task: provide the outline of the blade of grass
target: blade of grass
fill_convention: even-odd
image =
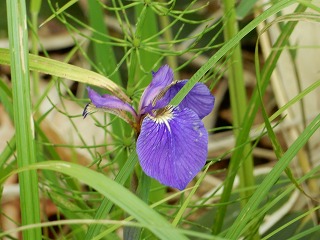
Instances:
[[[229,166],[228,177],[226,178],[225,189],[221,198],[221,202],[227,202],[229,198],[236,173],[239,167],[240,161],[243,155],[244,147],[243,143],[247,141],[251,127],[253,123],[255,116],[259,106],[259,101],[258,99],[259,95],[258,90],[256,87],[251,98],[245,115],[247,116],[241,125],[243,130],[240,132],[236,142],[236,146],[240,146],[233,152],[232,158]],[[262,71],[261,82],[261,93],[262,95],[265,91],[270,79],[270,77],[276,65],[277,59],[280,57],[281,51],[274,51],[269,57],[266,61],[265,65]],[[281,35],[278,39],[275,45],[280,47],[285,45],[296,24],[295,22],[289,22],[284,28]],[[296,12],[305,10],[305,8],[301,6],[297,6]],[[222,205],[221,208],[222,208],[221,212],[223,213],[226,209],[226,205]],[[215,221],[219,221],[220,218],[218,214]],[[277,4],[273,5],[274,8]],[[243,31],[242,29],[239,33]],[[271,9],[272,7],[268,8]]]
[[[242,231],[246,225],[253,217],[255,211],[268,193],[270,189],[278,179],[280,175],[287,167],[299,151],[306,143],[313,134],[313,133],[319,129],[320,125],[320,113],[304,130],[300,136],[294,142],[290,147],[283,155],[282,157],[276,164],[257,189],[246,205],[242,210],[235,221],[230,228],[226,234],[226,238],[231,239],[239,239],[241,235]]]
[[[41,6],[42,0],[32,0],[30,4],[31,24],[33,31],[31,35],[31,42],[32,46],[31,51],[33,54],[38,55],[38,16]],[[38,97],[39,93],[39,73],[35,72],[32,73],[33,83],[33,92],[34,96]]]
[[[3,79],[0,78],[0,101],[1,103],[4,107],[6,111],[11,119],[12,121],[13,119],[13,115],[12,98],[12,92],[10,88],[8,86]]]
[[[134,169],[134,168],[138,161],[136,152],[134,150],[130,155],[125,164],[121,169],[120,171],[114,180],[116,182],[122,185],[124,184],[132,173]],[[98,220],[100,219],[104,219],[110,211],[114,203],[107,198],[104,198],[99,207],[95,215],[94,219]],[[95,236],[100,233],[103,226],[98,224],[94,224],[90,225],[84,240],[89,240],[93,238]]]
[[[140,22],[136,32],[136,38],[139,39],[142,44],[147,44],[143,41],[146,39],[151,42],[156,42],[158,41],[157,37],[152,36],[156,36],[159,31],[158,26],[157,17],[148,4],[144,9],[144,5],[139,5],[135,6],[134,11],[135,9],[135,17],[137,22]],[[137,55],[139,64],[137,70],[137,77],[138,79],[145,75],[145,71],[150,72],[158,68],[158,65],[154,65],[159,62],[160,57],[162,56],[157,53],[151,52],[146,50],[140,45],[137,50]],[[141,88],[145,88],[149,84],[151,80],[151,74],[148,75],[141,84],[139,82]],[[140,15],[145,14],[144,18],[139,21]],[[156,44],[155,47],[159,47]]]
[[[277,13],[286,7],[291,5],[296,2],[293,0],[284,0],[276,3],[269,8],[238,32],[238,34],[231,39],[220,48],[207,62],[207,63],[202,66],[190,79],[187,83],[175,96],[170,103],[172,105],[178,105],[188,93],[201,78],[224,56],[235,46],[241,41],[241,39],[249,33],[258,26],[261,22],[266,20],[269,17]]]
[[[78,2],[80,0],[71,0],[69,1],[68,1],[65,5],[61,7],[53,14],[40,25],[41,28],[44,24],[45,24],[53,19],[59,14],[63,12],[74,4]]]
[[[141,173],[140,175],[138,187],[136,192],[136,196],[137,196],[143,201],[148,204],[150,188],[151,180],[152,179],[148,176],[142,171],[139,172]],[[143,228],[139,227],[134,227],[126,226],[124,229],[124,233],[123,235],[124,239],[133,240],[139,240],[142,232]]]
[[[129,96],[132,96],[135,90],[135,85],[136,87],[138,77],[139,61],[138,63],[139,57],[138,59],[139,54],[139,50],[141,42],[141,33],[144,26],[148,7],[147,5],[143,5],[142,9],[140,11],[139,17],[137,18],[136,29],[132,40],[133,50],[131,53],[130,58],[130,63],[128,69],[128,76],[127,91],[129,94]]]
[[[216,54],[211,57],[206,64],[201,67],[192,77],[188,82],[178,93],[172,100],[170,104],[174,105],[178,105],[180,102],[192,88],[210,68],[222,58],[229,51],[247,34],[255,28],[261,22],[280,11],[284,8],[294,3],[294,1],[287,0],[289,1],[280,1],[276,3],[253,20],[224,45],[218,50]],[[249,106],[245,115],[248,116],[243,123],[242,129],[237,140],[237,146],[243,146],[243,144],[248,138],[249,132],[259,105],[257,100],[258,94],[256,89],[248,105]],[[281,53],[281,51],[276,51],[268,58],[262,73],[262,87],[261,92],[264,92],[268,84],[272,72]],[[241,156],[243,155],[244,147],[238,147],[231,157],[238,160],[232,161],[229,167],[229,175],[226,179],[228,182],[227,189],[232,189],[233,181],[240,163]],[[289,22],[282,32],[282,33],[275,45],[278,47],[284,46],[293,29],[296,24],[295,22]],[[303,12],[306,8],[305,6],[299,5],[294,12]],[[220,201],[227,202],[230,194],[225,194]],[[224,209],[226,206],[222,206]]]
[[[317,238],[320,231],[320,225],[316,225],[318,226],[313,226],[313,227],[306,230],[288,239],[289,240],[293,240],[306,239],[312,239],[310,238],[309,238],[310,236],[308,238],[305,237],[313,233],[314,233],[316,234],[312,235],[312,238],[315,239]],[[318,233],[318,234],[315,233],[319,232]]]
[[[160,239],[174,239],[178,240],[183,239],[187,239],[184,235],[180,233],[178,229],[174,228],[166,219],[154,210],[149,207],[149,206],[127,189],[118,183],[102,174],[88,168],[73,163],[58,161],[48,161],[34,164],[14,171],[9,175],[16,174],[17,172],[28,171],[38,169],[43,169],[55,171],[68,175],[75,178],[93,188],[117,205],[134,217],[142,224],[146,226]],[[4,181],[6,179],[0,179],[0,183]]]
[[[228,59],[228,82],[230,94],[231,105],[233,120],[234,134],[237,139],[241,130],[241,125],[245,117],[247,103],[243,70],[242,58],[240,45],[238,43],[232,50],[231,56]],[[247,199],[252,195],[252,190],[249,190],[254,185],[253,166],[253,159],[251,155],[251,144],[245,144],[243,152],[242,163],[239,168],[240,187],[244,189],[249,189],[246,191],[241,191],[240,194],[242,200],[241,203],[243,207],[246,203]],[[234,37],[238,33],[238,29],[236,17],[235,4],[234,0],[224,0],[224,31],[225,40],[227,41]],[[225,217],[227,204],[226,204],[229,200],[232,189],[232,185],[229,181],[225,181],[225,185],[220,203],[222,205],[218,209],[215,220],[215,224],[213,224],[213,234],[217,234],[221,231]],[[231,157],[231,161],[235,161],[235,159]],[[231,179],[232,183],[233,179]]]
[[[13,109],[16,134],[17,162],[19,167],[25,167],[37,162],[36,158],[34,138],[34,126],[31,106],[30,83],[29,79],[28,46],[27,18],[25,0],[19,0],[13,1],[7,0],[8,25],[10,48],[11,69],[13,97]],[[39,199],[37,174],[35,170],[19,173],[20,197],[21,214],[22,220],[22,225],[26,225],[40,223],[40,203]],[[23,231],[23,239],[41,239],[41,229],[40,227]]]
[[[104,16],[102,6],[96,1],[89,0],[88,3],[88,15],[90,26],[94,29],[93,33],[92,38],[98,40],[96,41],[92,41],[94,56],[96,63],[102,70],[105,76],[110,76],[114,71],[117,67],[116,61],[113,49],[111,45],[99,43],[98,41],[102,41],[102,42],[106,40],[105,36],[109,35],[108,29],[104,23]],[[123,86],[119,72],[115,72],[112,78],[115,83],[120,86]]]
[[[14,137],[12,137],[9,142],[7,142],[6,146],[0,154],[0,169],[2,169],[6,166],[5,165],[10,158],[14,153],[16,149],[16,138]],[[1,177],[2,173],[2,171],[0,175]]]
[[[243,19],[253,8],[255,4],[258,0],[242,0],[238,5],[236,10],[237,14],[237,17],[241,19]]]
[[[320,206],[318,206],[302,214],[288,222],[283,225],[270,233],[266,236],[265,236],[260,240],[265,240],[269,239],[274,235],[287,227],[300,220],[301,220],[309,215],[310,215],[314,212],[315,212],[320,209]],[[308,229],[308,230],[298,234],[293,237],[289,238],[292,239],[304,239],[302,238],[304,235],[308,235],[305,233],[311,233],[313,228]],[[317,228],[320,228],[320,226],[317,226]]]
[[[169,42],[173,40],[174,38],[172,33],[172,29],[167,27],[170,25],[170,19],[168,15],[162,15],[164,16],[159,16],[159,20],[160,28],[163,29],[167,28],[168,29],[163,33],[164,40],[168,42]],[[172,69],[176,69],[178,65],[177,60],[178,62],[177,56],[167,56],[166,59],[168,64]],[[170,47],[170,44],[168,47],[170,50],[175,51],[175,48],[173,43]],[[177,71],[175,72],[174,73],[175,79],[180,79]]]
[[[291,184],[293,185],[288,186],[280,193],[273,199],[269,202],[269,200],[267,203],[263,203],[263,207],[259,208],[255,213],[254,217],[257,219],[262,219],[267,215],[270,210],[271,212],[273,207],[279,206],[279,202],[283,201],[283,199],[287,197],[290,193],[294,191],[296,188],[295,184]],[[314,178],[316,177],[319,171],[320,167],[320,166],[314,168],[309,172],[302,177],[298,179],[297,180],[298,184],[301,184],[309,179]],[[247,224],[243,230],[244,233],[247,229],[251,228],[254,223],[256,222],[252,221]],[[308,210],[309,214],[312,213],[312,209]]]
[[[175,216],[174,220],[172,221],[172,225],[176,227],[183,218],[183,215],[188,207],[192,198],[193,198],[201,183],[205,177],[208,170],[211,165],[212,164],[207,164],[206,168],[204,170],[200,176],[194,187],[193,187],[188,196],[183,203],[179,210]]]
[[[131,102],[131,101],[119,86],[117,85],[109,79],[99,74],[76,66],[62,62],[47,58],[30,54],[28,55],[29,67],[30,70],[36,71],[52,75],[63,78],[68,78],[68,79],[83,83],[94,85],[98,87],[104,88],[110,91],[124,101]],[[0,64],[9,65],[11,64],[10,59],[10,51],[7,49],[0,49]]]
[[[272,127],[265,108],[263,105],[263,96],[261,92],[261,78],[259,61],[258,50],[258,45],[256,45],[255,60],[256,64],[255,68],[256,70],[257,86],[260,104],[261,104],[261,108],[262,116],[264,120],[264,126],[265,126],[267,130],[268,136],[272,144],[273,149],[277,159],[280,159],[283,155],[283,150],[280,144]],[[308,197],[309,197],[295,179],[290,169],[291,168],[286,168],[286,170],[285,171],[288,177],[302,193]],[[304,129],[306,126],[306,119],[302,120],[304,123]],[[300,87],[300,91],[302,91],[301,89]]]

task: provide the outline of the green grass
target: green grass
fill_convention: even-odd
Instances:
[[[308,116],[301,116],[301,132],[291,145],[284,146],[277,129],[286,120],[284,113],[295,104],[301,104],[308,109],[307,103],[300,103],[319,89],[319,80],[303,88],[284,105],[270,111],[264,99],[269,93],[271,77],[279,66],[278,62],[282,53],[289,48],[294,63],[297,51],[305,47],[288,41],[300,21],[319,22],[319,7],[311,1],[300,1],[291,15],[284,15],[282,10],[298,1],[290,0],[270,1],[268,8],[252,19],[248,14],[261,7],[257,1],[242,1],[237,7],[233,0],[222,1],[224,11],[219,15],[212,15],[212,6],[201,0],[187,1],[88,1],[86,6],[76,1],[30,1],[30,6],[23,0],[7,0],[6,5],[10,48],[0,48],[0,64],[10,66],[11,82],[0,76],[0,108],[14,124],[15,135],[6,141],[5,147],[0,150],[0,189],[2,190],[9,176],[19,175],[21,221],[14,230],[0,230],[0,238],[22,231],[23,239],[122,239],[120,232],[124,232],[123,239],[241,239],[273,239],[290,232],[290,239],[298,239],[316,234],[320,230],[312,221],[310,216],[317,218],[318,207],[314,205],[290,212],[273,225],[266,233],[260,234],[259,229],[273,214],[286,205],[295,189],[308,200],[311,194],[303,186],[319,179],[319,166],[314,166],[310,171],[298,176],[291,165],[300,153],[309,149],[310,139],[320,128],[320,114],[316,115],[308,122]],[[232,120],[231,126],[221,126],[208,130],[213,137],[220,131],[231,132],[235,142],[230,149],[225,149],[214,157],[210,156],[205,167],[186,190],[180,191],[171,190],[145,175],[141,170],[135,148],[136,135],[129,125],[117,117],[97,112],[83,120],[81,115],[83,108],[88,101],[85,88],[88,84],[100,92],[115,95],[137,108],[141,94],[152,78],[151,71],[156,70],[166,62],[173,68],[176,80],[191,78],[169,104],[178,105],[198,81],[205,82],[218,97],[225,77],[228,81],[228,90]],[[74,40],[73,46],[58,52],[62,57],[57,60],[53,59],[54,54],[43,48],[41,31],[50,24],[57,26]],[[242,45],[269,17],[275,17],[254,38],[253,58],[256,81],[249,94],[245,79]],[[276,159],[269,173],[256,177],[255,151],[262,138],[269,140]],[[281,33],[273,44],[271,53],[261,62],[260,40],[276,24],[281,24]],[[72,133],[71,141],[59,136],[59,142],[51,135],[60,124],[70,126],[66,135]],[[56,207],[55,218],[53,222],[41,206],[46,200]],[[64,122],[52,121],[52,114],[65,118]],[[43,74],[51,76],[49,80],[43,80]],[[88,132],[96,130],[97,134],[91,136]],[[251,137],[252,130],[256,128],[255,137]],[[2,212],[2,217],[6,220],[10,219]],[[256,125],[257,115],[262,120]],[[75,111],[69,109],[71,101]],[[316,51],[320,46],[310,46]],[[218,163],[228,167],[217,167]],[[42,111],[45,104],[49,107]]]

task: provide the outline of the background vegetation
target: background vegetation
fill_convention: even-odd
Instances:
[[[0,23],[0,155],[1,222],[0,238],[9,239],[260,239],[318,239],[320,232],[319,221],[320,99],[319,62],[320,30],[318,1],[299,0],[258,1],[254,0],[191,1],[139,0],[132,1],[106,0],[8,0],[0,2],[0,11],[3,17]],[[88,100],[85,89],[89,84],[101,93],[110,92],[116,84],[122,89],[114,94],[127,95],[136,106],[142,92],[151,80],[151,72],[166,63],[174,70],[175,79],[191,79],[172,101],[177,105],[199,80],[206,83],[216,98],[214,110],[204,121],[209,133],[209,152],[206,166],[183,192],[168,188],[142,174],[135,151],[135,140],[132,129],[124,122],[109,114],[97,113],[83,120],[82,111]]]

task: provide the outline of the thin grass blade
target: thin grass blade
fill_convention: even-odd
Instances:
[[[319,129],[320,125],[320,113],[305,129],[300,136],[290,147],[284,154],[283,156],[277,163],[266,177],[250,199],[237,218],[234,223],[228,231],[226,237],[229,239],[239,239],[243,229],[253,216],[254,212],[257,208],[261,202],[268,193],[270,189],[273,185],[278,179],[281,173],[285,170],[301,148],[302,148],[313,134]]]
[[[88,84],[94,85],[98,87],[104,88],[110,91],[124,101],[131,102],[131,101],[118,85],[111,80],[99,74],[76,66],[47,58],[30,54],[28,55],[29,67],[30,70],[36,71],[44,73],[63,78],[65,78],[83,83]],[[10,59],[10,51],[7,49],[0,49],[0,64],[9,65],[11,64]]]

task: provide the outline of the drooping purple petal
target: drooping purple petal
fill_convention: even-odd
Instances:
[[[207,155],[208,134],[198,115],[188,108],[175,107],[157,114],[156,116],[147,115],[143,121],[141,131],[137,141],[137,152],[141,166],[144,172],[151,177],[156,179],[163,184],[182,190],[186,187],[188,183],[192,180],[205,164]]]
[[[95,108],[111,112],[116,114],[116,112],[121,112],[125,111],[131,113],[134,118],[138,117],[135,111],[132,107],[132,106],[116,97],[111,95],[106,94],[102,95],[99,94],[89,87],[87,87],[88,93],[89,99],[90,97],[91,103],[95,106],[87,105],[84,111],[83,116],[85,117],[91,112],[88,110],[88,106],[92,107],[90,108]]]
[[[150,109],[153,100],[161,91],[173,81],[173,72],[171,68],[167,65],[163,65],[165,66],[160,67],[157,72],[153,72],[153,78],[151,82],[148,86],[144,91],[141,97],[140,103],[139,106],[139,111],[141,115],[142,115],[147,112],[147,108],[149,107]]]
[[[212,111],[214,104],[215,99],[208,88],[205,84],[199,82],[195,85],[182,101],[179,105],[182,108],[188,108],[194,111],[201,119],[208,115]],[[169,103],[173,98],[181,89],[187,82],[187,80],[182,80],[171,86],[162,99],[159,100],[155,106],[155,108],[161,108],[169,104]]]

